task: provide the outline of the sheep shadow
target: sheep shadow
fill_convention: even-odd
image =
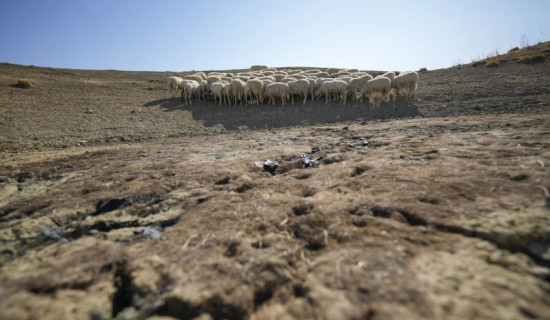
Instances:
[[[201,102],[194,102],[191,106],[176,98],[154,100],[143,105],[147,107],[158,106],[167,112],[188,111],[195,121],[201,121],[205,126],[209,127],[222,125],[227,130],[260,129],[279,128],[353,121],[366,121],[380,119],[399,119],[420,116],[420,112],[414,101],[405,99],[381,103],[377,108],[367,103],[349,102],[344,105],[336,103],[326,104],[324,99],[309,101],[305,104],[297,103],[293,105],[289,104],[282,106],[278,104],[274,105],[266,104],[259,106],[254,105],[242,106],[229,106],[219,105],[211,101]]]

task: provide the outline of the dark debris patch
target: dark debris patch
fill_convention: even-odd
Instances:
[[[101,214],[119,209],[131,204],[131,203],[132,202],[125,198],[115,198],[111,199],[107,200],[109,201],[102,200],[97,203],[96,207],[96,211],[87,214],[86,216],[88,217],[92,217],[97,216]]]
[[[273,176],[276,172],[276,170],[279,166],[279,164],[277,161],[273,161],[268,159],[267,160],[261,161],[256,161],[255,164],[258,167],[262,168],[266,171],[270,172]]]

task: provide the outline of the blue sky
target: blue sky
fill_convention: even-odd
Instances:
[[[520,44],[521,36],[526,35],[531,44],[550,40],[550,0],[532,0],[396,1],[343,0],[335,1],[309,0],[249,0],[216,1],[210,0],[180,1],[159,0],[155,1],[135,0],[40,0],[0,0],[0,62],[63,68],[171,71],[247,68],[255,63],[276,66],[349,67],[372,70],[416,70],[423,66],[432,69],[448,67],[457,62],[469,63],[472,59],[497,50],[501,53]]]

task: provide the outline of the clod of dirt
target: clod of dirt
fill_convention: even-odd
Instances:
[[[387,208],[377,206],[371,208],[372,215],[376,217],[389,218],[390,218],[391,214],[391,211]]]
[[[338,154],[330,156],[324,158],[322,162],[324,164],[329,164],[341,162],[345,160],[345,159],[342,155]]]
[[[243,193],[253,188],[253,185],[245,182],[246,183],[241,184],[236,190],[238,193]]]
[[[513,171],[507,173],[508,178],[513,181],[524,181],[528,179],[530,177],[526,174],[521,172],[517,172]]]
[[[224,255],[227,257],[233,257],[237,255],[240,244],[238,241],[231,241],[227,246]]]
[[[89,106],[85,111],[86,114],[93,114],[93,111]]]
[[[291,225],[291,229],[296,237],[300,239],[305,240],[307,244],[307,248],[310,250],[318,250],[323,249],[326,245],[328,240],[327,235],[326,229],[328,225],[325,220],[313,218],[303,220],[299,221]]]
[[[222,179],[217,181],[216,183],[215,181],[215,185],[224,185],[229,183],[230,181],[230,177],[226,177]]]
[[[372,168],[369,166],[359,166],[354,168],[352,174],[351,172],[351,177],[355,177],[361,175],[368,170]]]
[[[294,214],[299,216],[308,214],[313,208],[314,207],[313,203],[309,202],[303,202],[293,207],[292,210]]]

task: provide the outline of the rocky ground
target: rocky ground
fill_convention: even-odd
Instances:
[[[550,61],[516,62],[527,53],[520,49],[490,65],[462,66],[422,73],[415,101],[385,104],[376,110],[361,104],[325,105],[323,100],[295,106],[229,107],[208,103],[189,106],[169,97],[163,81],[169,73],[69,70],[0,65],[0,300],[0,318],[11,319],[498,319],[550,319]],[[254,164],[267,158],[280,164],[271,172]],[[27,90],[11,86],[20,78],[30,78],[34,85]],[[302,154],[319,160],[317,165],[305,168]],[[543,53],[549,44],[535,48]]]

